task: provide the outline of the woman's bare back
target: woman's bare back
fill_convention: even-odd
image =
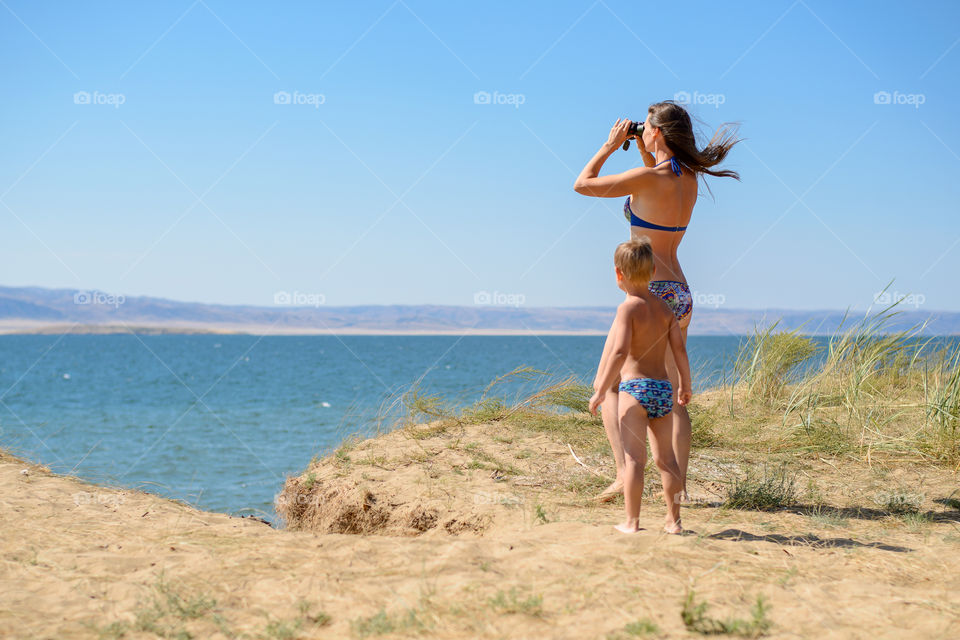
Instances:
[[[651,170],[657,179],[646,184],[643,189],[630,195],[629,205],[634,214],[647,222],[662,226],[683,227],[689,224],[698,195],[698,182],[695,174],[688,169],[684,170],[681,165],[681,176],[675,175],[667,163]],[[632,226],[630,231],[633,236],[645,235],[650,238],[654,253],[655,269],[654,279],[686,282],[677,255],[677,250],[686,231],[668,231]]]

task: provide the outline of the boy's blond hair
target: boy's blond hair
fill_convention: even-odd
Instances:
[[[655,267],[651,242],[646,235],[639,238],[634,238],[617,246],[614,257],[615,266],[620,270],[625,280],[639,282],[644,281],[649,282],[653,275]]]

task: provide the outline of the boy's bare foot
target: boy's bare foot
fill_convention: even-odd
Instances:
[[[597,496],[597,500],[601,502],[609,502],[615,499],[619,495],[623,494],[623,485],[622,481],[616,480]]]
[[[684,531],[681,525],[681,521],[679,518],[676,522],[670,523],[669,522],[665,525],[664,530],[666,533],[674,535],[680,534]]]
[[[632,524],[627,522],[614,526],[616,530],[626,534],[631,534],[636,533],[642,530],[637,524]]]

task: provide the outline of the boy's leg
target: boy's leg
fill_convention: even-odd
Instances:
[[[641,504],[644,480],[644,469],[646,462],[646,444],[647,414],[634,397],[625,392],[621,392],[618,404],[620,413],[619,417],[620,435],[624,452],[624,485],[623,489],[626,514],[626,521],[615,528],[625,533],[636,532],[639,528],[638,522]]]
[[[610,389],[606,390],[601,401],[601,415],[605,430],[614,458],[616,469],[616,480],[599,495],[604,499],[612,499],[622,490],[623,482],[624,454],[620,436],[618,404],[618,387],[620,382],[618,377]],[[599,376],[613,346],[615,337],[614,325],[611,325],[605,343],[598,370],[597,377]],[[594,385],[598,379],[595,377]]]
[[[674,421],[670,414],[662,417],[649,420],[650,442],[655,462],[660,470],[664,496],[667,512],[665,530],[672,534],[680,531],[680,504],[683,488],[680,471],[672,446],[672,441]]]
[[[687,473],[691,443],[691,433],[692,429],[689,413],[686,407],[677,404],[677,394],[679,386],[679,372],[671,350],[666,349],[666,363],[669,378],[673,387],[673,411],[668,416],[672,423],[672,446],[679,468],[684,497],[687,497]],[[687,327],[683,327],[680,331],[685,345],[687,340]]]

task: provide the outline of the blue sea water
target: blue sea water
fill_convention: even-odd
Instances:
[[[187,501],[203,509],[275,519],[273,500],[287,475],[300,473],[314,455],[328,453],[350,434],[368,432],[377,415],[385,413],[399,394],[419,379],[423,389],[461,403],[473,402],[494,378],[524,365],[549,373],[535,381],[508,381],[492,394],[511,399],[550,380],[572,375],[590,384],[603,343],[603,336],[288,336],[126,335],[34,335],[0,336],[0,446],[29,459],[97,483],[135,487]],[[720,383],[729,374],[741,337],[691,337],[688,342],[695,391]]]

